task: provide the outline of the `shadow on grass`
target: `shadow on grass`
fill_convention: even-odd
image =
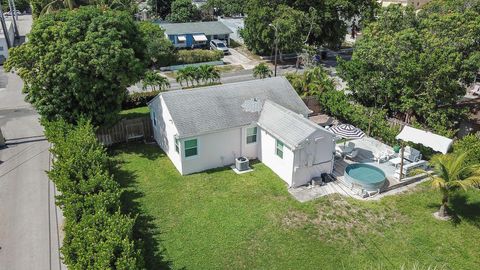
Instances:
[[[467,194],[460,193],[453,196],[450,200],[450,206],[453,218],[452,221],[457,224],[463,220],[471,223],[480,228],[480,201],[468,202]]]
[[[159,251],[159,241],[158,237],[161,233],[159,229],[154,224],[154,218],[144,211],[137,199],[144,197],[143,193],[138,191],[135,187],[136,183],[136,176],[134,172],[128,171],[122,168],[122,161],[117,159],[113,165],[112,171],[115,176],[115,178],[122,188],[123,192],[121,197],[122,203],[122,211],[136,218],[134,229],[134,238],[138,246],[142,249],[144,257],[146,269],[172,269],[172,262],[166,260],[160,249]],[[124,145],[122,148],[122,152],[126,152],[131,151],[135,153],[146,154],[141,157],[154,158],[154,154],[142,151],[153,147],[139,147],[136,152],[134,147]],[[164,154],[157,150],[157,156],[162,154]]]
[[[128,143],[120,144],[113,146],[109,149],[110,156],[114,156],[121,153],[136,155],[149,160],[155,160],[166,155],[158,145],[154,142],[149,142],[149,144],[146,144],[140,141],[136,141]]]

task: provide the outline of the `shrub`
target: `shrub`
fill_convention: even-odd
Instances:
[[[139,251],[134,248],[135,244],[132,238],[134,219],[120,212],[121,205],[120,201],[121,191],[119,185],[112,177],[109,171],[109,158],[104,147],[97,141],[93,125],[88,121],[81,119],[76,126],[69,124],[62,120],[52,122],[42,121],[47,139],[53,144],[51,151],[55,158],[52,168],[47,174],[61,193],[56,197],[57,203],[62,209],[66,220],[64,242],[61,249],[64,261],[69,269],[137,269],[142,267],[143,262]]]
[[[344,122],[350,123],[363,130],[370,136],[376,137],[389,144],[395,144],[395,136],[399,133],[399,128],[391,127],[387,120],[387,115],[386,111],[367,107],[357,104],[352,103],[343,92],[334,90],[328,90],[320,93],[319,96],[319,101],[324,111]]]
[[[146,106],[148,102],[157,96],[160,92],[161,91],[151,91],[149,92],[139,92],[131,94],[129,94],[125,100],[122,105],[122,109],[129,109]]]
[[[455,142],[454,146],[453,147],[454,153],[459,154],[467,152],[467,155],[465,161],[466,164],[480,164],[480,139],[477,135],[471,134],[470,134]]]
[[[117,212],[112,214],[104,211],[100,211],[92,215],[85,215],[80,222],[72,222],[67,220],[65,227],[65,236],[64,243],[61,249],[65,263],[69,269],[76,269],[80,270],[87,269],[122,269],[126,270],[133,269],[141,269],[142,264],[139,260],[140,256],[139,252],[135,248],[134,243],[131,241],[133,228],[134,220]]]
[[[189,64],[206,62],[215,61],[220,61],[224,55],[225,54],[221,51],[215,50],[180,50],[179,49],[178,54],[177,64]]]

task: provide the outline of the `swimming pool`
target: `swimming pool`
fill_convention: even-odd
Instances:
[[[386,180],[385,173],[379,168],[372,165],[360,163],[354,163],[356,164],[351,164],[346,167],[344,176],[347,183],[359,184],[365,189],[369,191],[374,191],[380,189],[384,184]]]

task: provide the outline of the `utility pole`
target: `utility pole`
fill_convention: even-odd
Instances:
[[[275,58],[274,62],[275,66],[274,71],[274,77],[278,76],[277,75],[277,63],[278,47],[278,39],[277,37],[278,33],[278,28],[273,24],[269,24],[269,26],[273,27],[275,31]]]
[[[6,28],[5,18],[2,9],[1,4],[0,7],[0,19],[2,27],[2,28],[7,45],[7,48],[11,48],[13,44],[12,44],[9,36],[7,26]]]
[[[18,30],[17,23],[16,15],[16,11],[14,3],[14,0],[8,0],[10,11],[10,13],[12,17],[14,28],[15,39],[19,39],[20,37]]]

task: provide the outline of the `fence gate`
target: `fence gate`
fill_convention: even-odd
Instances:
[[[149,139],[153,137],[153,132],[149,116],[130,119],[124,119],[114,125],[110,127],[102,127],[97,130],[97,139],[103,144],[108,146],[116,143],[127,142],[130,140],[139,139]]]

